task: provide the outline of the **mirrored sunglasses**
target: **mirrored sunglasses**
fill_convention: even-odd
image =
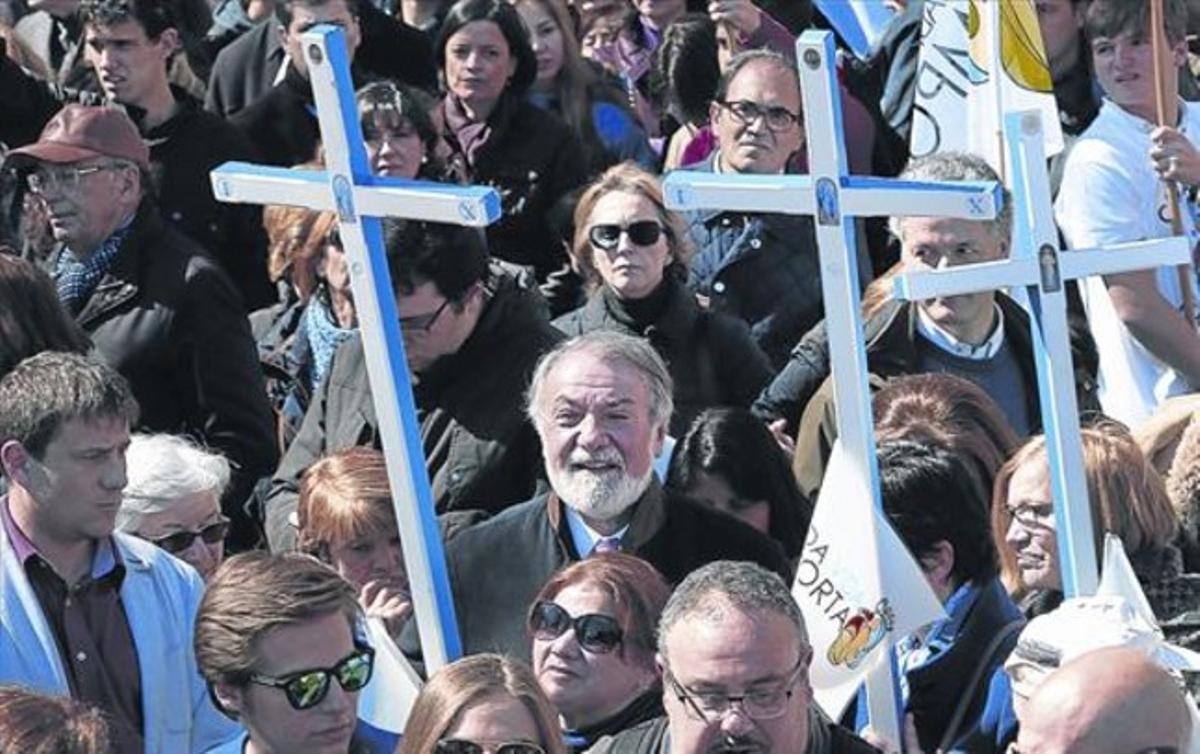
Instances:
[[[595,654],[609,653],[622,643],[623,637],[622,629],[616,619],[610,616],[599,614],[589,614],[573,617],[563,608],[554,602],[546,601],[538,601],[531,610],[529,620],[530,631],[535,638],[545,641],[551,641],[558,638],[569,629],[574,629],[576,639],[581,647]]]
[[[180,553],[188,549],[197,537],[207,544],[216,544],[223,541],[228,534],[230,526],[230,520],[222,516],[222,519],[206,526],[197,531],[181,531],[159,538],[146,538],[150,542],[172,554]]]
[[[524,742],[482,743],[460,739],[443,739],[437,742],[435,754],[545,754],[544,749],[536,744]]]
[[[632,243],[638,246],[648,246],[657,242],[662,234],[664,228],[655,220],[644,220],[632,223],[627,226],[615,224],[598,224],[591,227],[589,231],[589,240],[596,247],[607,251],[616,248],[619,243],[622,233],[626,233]]]
[[[364,688],[370,680],[373,669],[374,649],[363,646],[330,668],[305,670],[279,678],[256,674],[250,676],[250,682],[283,690],[290,705],[296,710],[305,710],[318,705],[327,695],[332,679],[336,678],[342,689],[347,692],[357,692]]]

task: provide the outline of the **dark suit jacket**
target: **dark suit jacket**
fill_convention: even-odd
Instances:
[[[272,17],[254,27],[220,51],[213,66],[208,86],[206,108],[224,117],[232,115],[255,101],[272,88],[285,55],[277,21]],[[360,3],[360,21],[362,41],[355,55],[355,64],[371,77],[392,79],[430,90],[436,89],[436,68],[431,44],[424,34],[382,13],[369,2]]]

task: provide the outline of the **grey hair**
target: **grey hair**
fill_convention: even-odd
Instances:
[[[911,160],[900,176],[901,179],[917,181],[991,181],[1001,184],[1001,206],[994,220],[982,221],[992,226],[992,233],[1007,244],[1011,243],[1013,212],[1011,194],[991,166],[982,158],[974,154],[956,151],[944,151]],[[889,219],[889,231],[903,243],[902,227],[903,217],[894,216]]]
[[[123,492],[122,504],[116,517],[116,529],[131,533],[139,528],[145,516],[170,510],[181,497],[211,491],[220,497],[229,483],[231,472],[230,462],[222,455],[203,449],[187,438],[169,434],[135,434],[126,453],[128,483]]]
[[[645,339],[607,330],[595,330],[565,341],[543,356],[534,371],[526,398],[527,415],[541,435],[540,423],[542,418],[543,392],[546,380],[560,361],[578,353],[587,353],[607,364],[620,363],[632,368],[640,374],[648,389],[650,418],[654,424],[668,424],[673,412],[673,382],[664,360]]]
[[[657,649],[662,658],[667,659],[666,638],[675,625],[685,620],[696,620],[718,623],[732,612],[754,615],[774,613],[786,617],[793,625],[803,647],[808,645],[808,634],[803,616],[789,589],[780,576],[752,562],[723,560],[710,563],[690,573],[673,592],[662,612],[657,633]]]

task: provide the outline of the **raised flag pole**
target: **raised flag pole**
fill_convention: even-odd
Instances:
[[[842,111],[836,80],[836,60],[832,33],[808,30],[797,41],[797,56],[804,106],[810,175],[759,175],[715,174],[676,170],[664,180],[665,201],[673,209],[720,209],[749,212],[772,212],[815,216],[839,433],[855,483],[861,494],[845,502],[881,506],[864,338],[860,318],[861,307],[855,222],[859,216],[931,215],[983,220],[996,216],[1001,189],[997,183],[945,183],[909,181],[850,175],[843,136]],[[875,732],[895,742],[902,741],[891,655],[891,636],[880,642],[890,660],[877,663],[866,681],[870,723]],[[878,531],[873,526],[863,533],[863,548],[878,553]],[[880,584],[888,583],[885,572],[870,574]]]
[[[343,31],[339,26],[319,25],[302,35],[302,45],[315,98],[326,165],[324,172],[232,163],[221,165],[210,174],[215,195],[220,201],[297,206],[337,213],[339,233],[346,254],[364,349],[369,383],[376,410],[394,505],[425,663],[431,672],[457,658],[462,652],[442,544],[423,452],[395,300],[382,238],[380,217],[395,217],[482,227],[500,218],[500,200],[495,190],[372,176],[358,118]]]
[[[1178,237],[1085,250],[1060,251],[1043,148],[1041,113],[1031,111],[1009,114],[1004,121],[1009,145],[1014,225],[1009,259],[925,272],[901,273],[894,283],[897,298],[918,300],[1022,286],[1028,290],[1041,413],[1048,455],[1064,593],[1069,597],[1093,595],[1099,582],[1093,526],[1087,488],[1067,319],[1066,282],[1086,277],[1177,264],[1191,256],[1186,238]]]
[[[1156,117],[1157,125],[1175,127],[1178,117],[1176,93],[1165,91],[1164,56],[1166,45],[1163,4],[1163,0],[1150,0],[1150,18]],[[1195,299],[1193,289],[1193,268],[1190,260],[1176,268],[1183,299],[1183,314],[1189,326],[1195,330]],[[1166,189],[1172,236],[1184,235],[1177,182],[1163,178]]]

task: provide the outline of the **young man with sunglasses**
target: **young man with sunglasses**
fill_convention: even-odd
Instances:
[[[0,381],[0,462],[9,493],[0,499],[0,660],[0,683],[15,683],[43,693],[66,695],[103,709],[111,724],[116,751],[129,754],[204,751],[236,735],[236,729],[211,706],[188,642],[204,584],[195,571],[145,540],[112,531],[126,477],[125,453],[137,407],[126,381],[110,368],[77,355],[46,352],[26,359]]]
[[[423,445],[437,511],[481,508],[497,511],[532,495],[538,474],[539,447],[536,434],[523,415],[521,396],[539,356],[563,338],[549,323],[545,302],[532,282],[488,259],[485,237],[474,229],[438,224],[384,220],[384,239],[423,439]],[[297,509],[300,476],[313,462],[332,452],[356,445],[380,446],[378,423],[369,387],[361,339],[355,336],[340,347],[272,481],[265,503],[266,531],[273,551],[292,549],[296,537],[292,513]]]
[[[241,737],[213,750],[209,754],[343,754],[365,750],[354,742],[358,696],[372,678],[375,651],[366,643],[362,613],[354,588],[334,571],[313,557],[296,553],[272,555],[259,551],[232,557],[221,566],[207,588],[196,619],[195,648],[197,661],[217,707],[246,728]]]
[[[664,609],[658,628],[658,667],[663,679],[663,699],[666,715],[600,741],[590,752],[594,754],[708,754],[716,752],[753,752],[757,754],[879,754],[873,747],[823,718],[813,704],[809,673],[812,653],[803,616],[784,582],[775,574],[746,562],[718,561],[692,572],[675,590]]]

